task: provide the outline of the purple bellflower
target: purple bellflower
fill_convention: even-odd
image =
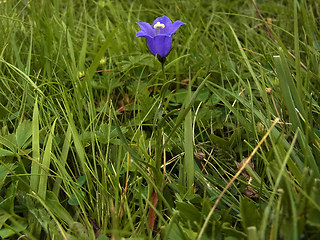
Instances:
[[[137,22],[141,29],[140,31],[136,33],[136,37],[145,37],[147,41],[148,48],[153,55],[158,57],[159,61],[163,63],[165,60],[165,58],[169,53],[171,49],[172,39],[172,35],[177,31],[180,26],[185,25],[185,23],[179,20],[172,23],[170,19],[166,16],[156,18],[151,27],[150,23],[142,22]]]

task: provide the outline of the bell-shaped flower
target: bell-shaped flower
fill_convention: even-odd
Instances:
[[[140,31],[136,33],[136,37],[145,37],[147,41],[148,48],[152,54],[161,58],[165,58],[169,53],[171,49],[172,39],[172,35],[177,31],[180,26],[185,25],[185,23],[179,20],[172,23],[170,19],[166,16],[156,18],[151,27],[150,23],[142,22],[137,23],[141,29]]]

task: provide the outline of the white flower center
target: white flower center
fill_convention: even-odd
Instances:
[[[154,29],[156,29],[158,35],[159,33],[160,35],[160,30],[161,28],[165,28],[165,25],[159,22],[158,22],[154,25]]]
[[[160,28],[165,28],[165,25],[159,22],[158,22],[154,25],[154,29],[159,29],[160,31]]]

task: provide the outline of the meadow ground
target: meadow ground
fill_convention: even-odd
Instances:
[[[259,0],[255,1],[233,0],[228,1],[180,0],[153,1],[149,0],[120,1],[102,0],[64,1],[56,0],[2,1],[0,6],[0,236],[4,239],[213,239],[291,239],[320,239],[320,73],[320,5],[318,0]],[[136,22],[152,22],[160,15],[185,22],[173,36],[172,49],[162,70],[160,63],[148,50],[145,39],[134,36],[140,29]]]

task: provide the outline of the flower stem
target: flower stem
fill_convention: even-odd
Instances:
[[[164,83],[161,89],[160,94],[160,102],[161,100],[160,105],[162,105],[165,101],[165,95],[168,89],[169,85],[169,84],[166,77],[165,70],[165,59],[166,61],[165,57],[161,59],[164,61],[160,61],[159,56],[158,58],[161,63],[163,76],[164,78]],[[161,106],[163,107],[163,111],[165,110],[166,106],[166,105]]]
[[[158,54],[158,60],[160,61],[162,69],[164,79],[164,83],[161,89],[160,94],[160,100],[158,108],[155,116],[155,120],[154,122],[156,130],[156,137],[155,142],[156,140],[155,153],[155,179],[160,189],[164,187],[164,176],[161,172],[162,157],[163,135],[163,129],[162,124],[158,124],[160,123],[163,117],[162,116],[165,112],[166,106],[165,102],[166,92],[169,86],[167,82],[165,71],[165,57],[160,57]]]

